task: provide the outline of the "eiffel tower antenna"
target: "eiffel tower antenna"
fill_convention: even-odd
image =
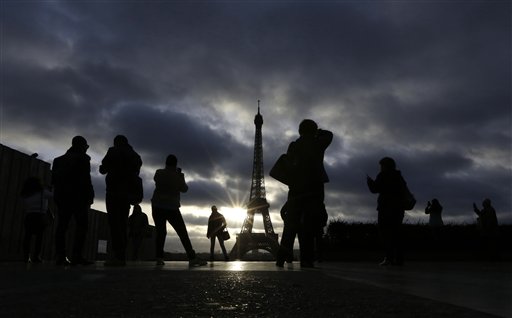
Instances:
[[[241,232],[237,235],[236,242],[230,253],[231,258],[236,259],[242,258],[248,251],[262,249],[268,251],[276,258],[278,249],[278,235],[274,233],[272,224],[269,213],[269,205],[266,199],[264,176],[262,137],[263,116],[260,113],[260,100],[258,100],[258,112],[255,116],[254,120],[255,128],[255,136],[252,180],[249,201],[247,204],[247,215],[242,227]],[[263,218],[263,222],[265,233],[252,233],[255,214],[261,214]]]

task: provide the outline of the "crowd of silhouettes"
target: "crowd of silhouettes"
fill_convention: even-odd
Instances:
[[[86,153],[89,147],[85,138],[76,135],[65,154],[54,159],[52,167],[52,180],[53,192],[44,186],[39,178],[31,177],[26,180],[21,192],[25,211],[23,247],[24,262],[40,263],[43,233],[54,213],[49,209],[49,200],[53,198],[57,208],[57,219],[55,235],[56,266],[93,264],[82,255],[88,227],[88,214],[95,195],[91,180],[90,158]],[[299,126],[299,138],[289,144],[287,152],[281,156],[269,174],[289,187],[287,199],[280,212],[284,225],[275,264],[280,267],[294,259],[293,250],[294,240],[298,237],[301,267],[314,267],[314,262],[322,260],[323,230],[327,223],[328,217],[324,202],[324,184],[330,181],[323,164],[325,152],[333,140],[333,132],[318,128],[317,123],[310,119],[304,119]],[[106,207],[112,245],[112,255],[103,265],[108,266],[126,266],[127,239],[133,242],[133,259],[138,260],[142,240],[151,236],[147,217],[140,206],[143,196],[142,181],[139,175],[142,164],[141,158],[123,135],[118,135],[104,157],[98,171],[106,177]],[[377,194],[377,222],[385,256],[380,265],[404,265],[403,244],[404,240],[402,224],[406,210],[412,209],[407,194],[411,195],[404,178],[391,157],[384,157],[379,162],[380,170],[375,179],[367,175],[366,182],[370,192]],[[154,177],[155,187],[151,200],[152,215],[155,225],[155,252],[157,265],[164,265],[164,247],[167,234],[167,221],[174,228],[187,254],[190,266],[201,266],[208,263],[196,255],[180,210],[180,194],[189,191],[184,174],[177,164],[179,159],[173,154],[168,154],[164,168],[156,170]],[[489,199],[484,199],[481,210],[473,203],[474,212],[478,215],[477,224],[480,232],[482,252],[490,259],[498,259],[498,223],[495,211]],[[225,261],[229,260],[224,243],[224,233],[227,225],[224,216],[218,211],[216,206],[212,206],[206,235],[210,240],[210,260],[214,261],[214,246],[218,239]],[[443,207],[437,198],[427,202],[425,213],[429,215],[429,223],[434,241],[441,240],[442,216]],[[71,253],[66,250],[66,238],[71,217],[75,219],[75,232]],[[35,236],[35,249],[31,251],[32,236]],[[133,204],[133,214],[129,216]]]

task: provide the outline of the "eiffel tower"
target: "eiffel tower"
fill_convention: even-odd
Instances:
[[[247,205],[247,215],[241,229],[240,233],[236,235],[236,242],[230,253],[230,259],[241,259],[248,251],[262,249],[268,251],[276,258],[279,246],[278,243],[278,235],[274,233],[269,213],[269,205],[266,199],[264,180],[262,134],[263,117],[260,113],[260,102],[258,99],[258,112],[254,119],[254,123],[256,127],[255,137],[254,156],[252,179],[249,201]],[[263,218],[265,233],[252,233],[255,214],[261,214]]]

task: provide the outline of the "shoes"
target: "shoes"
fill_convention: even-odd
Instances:
[[[207,265],[207,261],[204,260],[198,257],[195,258],[190,260],[189,261],[189,266],[192,267],[202,266]]]
[[[71,265],[71,263],[67,258],[67,257],[63,256],[65,257],[57,257],[56,262],[56,266],[67,266]]]
[[[125,260],[113,259],[112,260],[108,260],[104,262],[104,266],[107,267],[122,267],[126,266],[126,262]]]
[[[165,265],[165,263],[162,258],[157,258],[156,260],[156,264],[157,266],[161,266]]]
[[[71,261],[71,265],[74,266],[79,265],[83,265],[85,266],[94,264],[94,262],[87,260],[83,258],[73,258]]]

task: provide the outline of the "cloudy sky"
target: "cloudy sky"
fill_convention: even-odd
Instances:
[[[501,223],[512,223],[511,2],[507,1],[144,1],[4,1],[0,3],[1,24],[0,143],[27,153],[39,152],[39,158],[49,162],[67,150],[74,134],[88,138],[96,197],[94,208],[104,211],[104,177],[98,174],[98,166],[116,134],[125,134],[142,158],[145,187],[144,211],[149,214],[154,171],[163,166],[167,154],[176,153],[191,190],[182,197],[182,210],[197,251],[207,251],[208,241],[204,238],[210,206],[215,203],[226,216],[232,233],[239,231],[246,213],[244,207],[250,187],[257,101],[261,100],[265,173],[298,134],[298,123],[305,118],[314,119],[321,128],[331,130],[336,137],[326,153],[326,165],[331,181],[326,187],[326,203],[330,218],[350,221],[375,222],[376,196],[367,191],[365,175],[376,176],[380,157],[393,156],[419,202],[415,210],[407,213],[406,222],[427,222],[423,209],[427,200],[437,197],[444,207],[445,223],[474,223],[471,204],[491,197]],[[278,212],[285,200],[287,188],[266,175],[265,183],[273,224],[279,234],[283,228]],[[180,244],[170,227],[169,249],[180,250]],[[263,225],[257,217],[256,232]]]

